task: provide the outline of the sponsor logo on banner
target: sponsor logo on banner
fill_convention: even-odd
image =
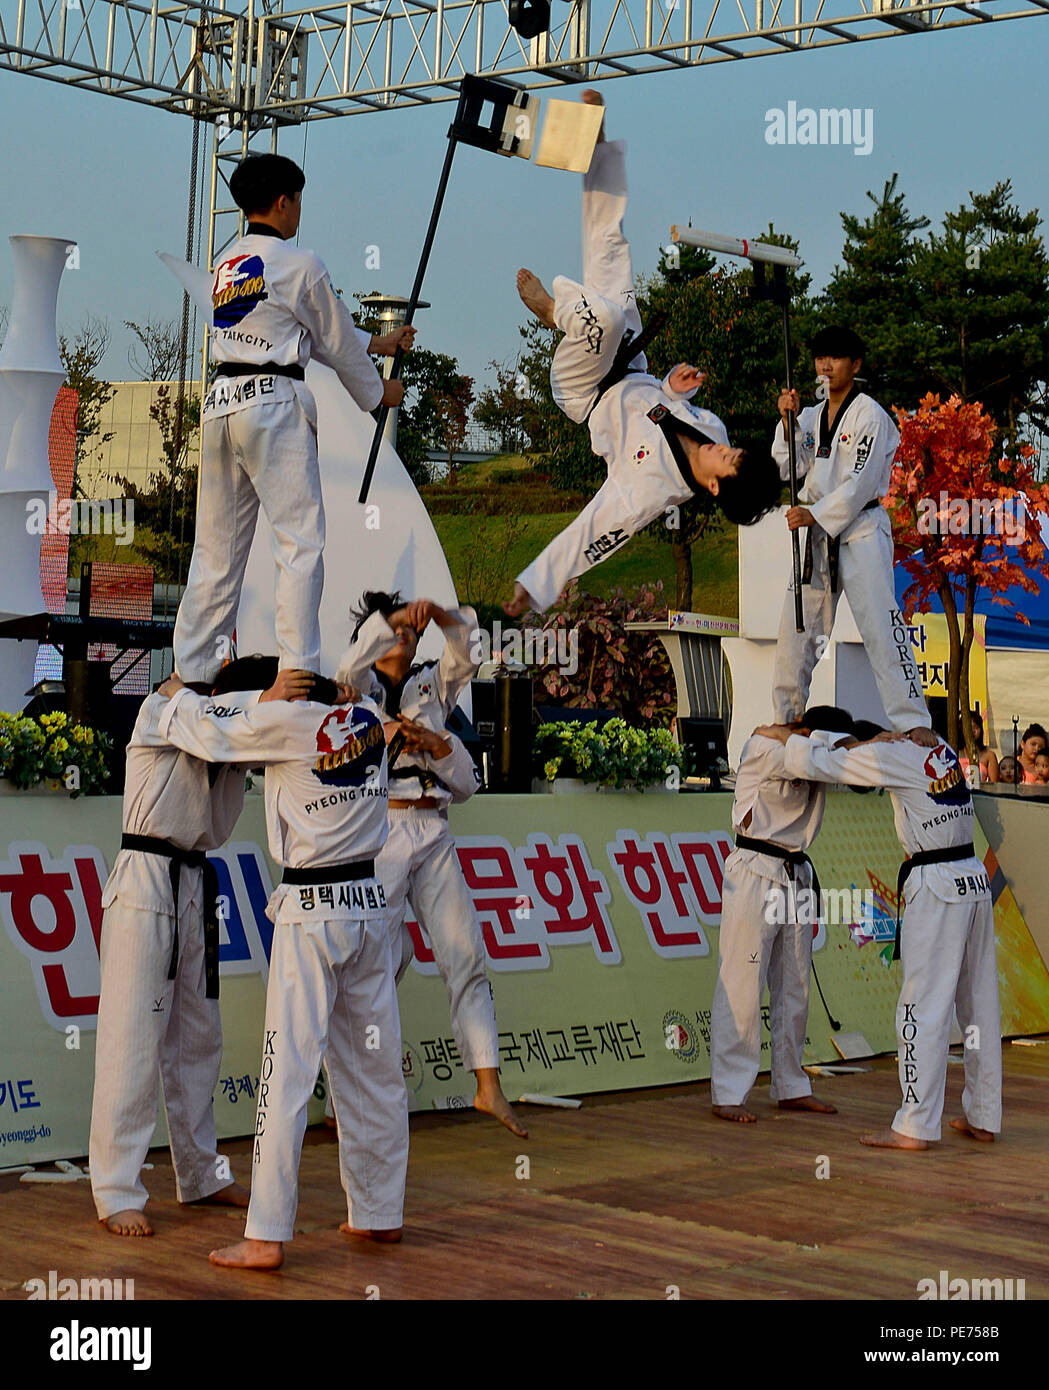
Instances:
[[[216,328],[228,328],[234,326],[268,297],[265,286],[265,266],[260,256],[241,255],[227,259],[217,267],[213,289],[214,323]]]
[[[666,1040],[666,1048],[683,1063],[693,1064],[699,1060],[700,1052],[699,1045],[700,1037],[698,1028],[686,1015],[671,1009],[663,1016],[663,1029]]]

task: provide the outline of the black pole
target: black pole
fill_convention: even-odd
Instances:
[[[422,285],[444,200],[454,154],[458,142],[454,127],[450,127],[448,134],[448,147],[422,252],[405,317],[405,325],[411,325],[421,295]],[[376,426],[358,500],[363,505],[367,501],[378,452],[389,410],[388,406],[380,405],[376,417]],[[389,380],[395,380],[405,353],[399,346],[393,359]]]
[[[791,531],[796,632],[804,632],[802,596],[802,574],[799,529]],[[790,500],[792,509],[798,506],[798,488],[795,431],[795,416],[792,410],[787,413],[787,434],[789,465]],[[782,301],[784,353],[785,357],[786,388],[789,392],[793,387],[792,375],[790,322],[789,313],[789,294]],[[784,268],[776,265],[777,279],[781,275],[785,287],[786,278]]]

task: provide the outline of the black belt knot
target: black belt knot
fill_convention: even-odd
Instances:
[[[821,912],[821,887],[815,867],[807,853],[795,850],[789,850],[775,843],[751,837],[738,833],[735,837],[735,847],[776,857],[783,861],[789,869],[792,883],[794,882],[796,868],[803,864],[809,865],[811,880],[811,888],[814,893],[818,919]]]
[[[172,952],[169,965],[168,979],[175,979],[179,958],[179,883],[181,865],[200,869],[203,874],[203,917],[205,972],[205,998],[219,999],[219,945],[218,878],[216,870],[204,851],[188,850],[158,837],[124,833],[121,837],[121,849],[158,855],[168,858],[174,917]]]
[[[836,593],[839,587],[840,549],[841,540],[840,536],[828,537],[828,572],[831,592]],[[812,533],[814,528],[810,526],[807,531],[802,578],[802,583],[806,585],[811,584],[813,568],[813,554]],[[862,511],[868,511],[880,508],[881,504],[880,499],[875,499],[863,506]]]
[[[903,910],[903,890],[907,879],[911,872],[924,865],[953,862],[975,857],[975,847],[973,841],[963,845],[915,853],[901,864],[897,880],[897,902],[896,931],[892,961],[900,959],[900,944],[901,922]]]

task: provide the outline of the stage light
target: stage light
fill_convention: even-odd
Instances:
[[[511,27],[523,38],[531,39],[550,29],[550,0],[508,0],[508,19]]]

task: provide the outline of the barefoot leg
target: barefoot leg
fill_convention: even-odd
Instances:
[[[133,1237],[153,1236],[153,1228],[143,1211],[135,1209],[126,1209],[112,1214],[102,1222],[108,1231],[117,1235]]]
[[[553,329],[555,325],[553,316],[554,300],[537,276],[527,268],[521,268],[517,275],[517,287],[520,298],[529,310],[547,327]]]
[[[780,1100],[778,1104],[780,1109],[807,1111],[824,1114],[836,1114],[838,1110],[834,1106],[817,1098],[813,1094],[789,1099]]]
[[[345,1234],[372,1240],[379,1243],[397,1243],[401,1241],[403,1236],[403,1228],[381,1229],[377,1230],[354,1228],[348,1221],[339,1224],[339,1230]]]
[[[214,1205],[241,1208],[247,1208],[250,1200],[250,1194],[247,1188],[236,1182],[233,1182],[218,1191],[196,1201],[182,1204],[188,1206]]]
[[[912,1138],[901,1133],[890,1126],[878,1131],[863,1135],[858,1142],[869,1147],[887,1148],[914,1151],[929,1149],[929,1142],[925,1140]]]
[[[604,101],[602,95],[594,89],[586,89],[582,94],[582,101],[586,104],[596,106],[604,106]],[[597,139],[599,143],[605,141],[604,120],[602,122]]]
[[[528,1138],[528,1132],[519,1122],[512,1108],[502,1092],[497,1068],[478,1068],[475,1074],[477,1081],[477,1089],[473,1104],[478,1111],[491,1115],[513,1133],[523,1138]]]
[[[950,1127],[958,1132],[981,1142],[994,1142],[996,1137],[994,1132],[972,1126],[965,1117],[956,1117],[949,1121]]]
[[[746,1124],[757,1122],[757,1117],[743,1105],[712,1105],[712,1114],[717,1118],[728,1121]]]
[[[209,1256],[210,1262],[218,1266],[232,1268],[245,1268],[275,1271],[283,1262],[283,1243],[246,1239],[238,1244],[212,1251]]]

